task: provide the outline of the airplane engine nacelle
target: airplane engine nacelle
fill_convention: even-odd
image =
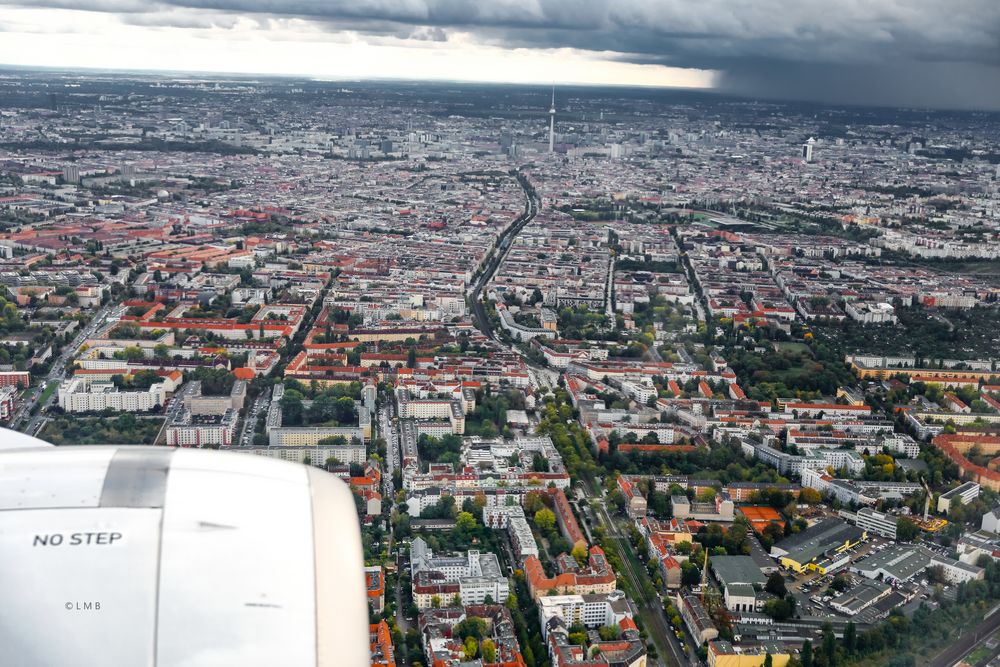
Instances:
[[[122,446],[82,446],[52,447],[21,434],[0,430],[0,640],[4,664],[78,666],[102,665],[213,666],[312,666],[364,667],[368,665],[368,613],[359,527],[354,502],[346,485],[321,470],[262,457],[207,450]]]

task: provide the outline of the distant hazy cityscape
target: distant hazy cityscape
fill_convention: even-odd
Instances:
[[[363,529],[373,667],[506,667],[805,667],[1000,664],[1000,415],[1000,114],[779,103],[680,90],[409,83],[325,83],[306,79],[108,74],[0,69],[0,423],[60,446],[95,444],[207,447],[322,467],[351,485]]]

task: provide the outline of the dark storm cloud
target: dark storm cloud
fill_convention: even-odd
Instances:
[[[566,47],[608,53],[609,57],[635,62],[719,70],[722,89],[748,94],[942,106],[999,106],[997,89],[1000,82],[1000,0],[491,0],[157,0],[0,0],[0,4],[69,8],[120,14],[132,23],[182,25],[186,12],[193,27],[217,20],[205,15],[299,18],[314,21],[330,31],[347,31],[419,40],[444,40],[451,31],[470,32],[487,43],[508,47],[547,48]]]
[[[933,107],[961,109],[983,109],[1000,110],[1000,68],[994,65],[973,63],[933,62],[901,62],[872,65],[851,65],[778,62],[749,62],[732,66],[723,71],[717,85],[721,89],[735,94],[768,98],[790,98],[833,103],[850,102],[890,106]]]

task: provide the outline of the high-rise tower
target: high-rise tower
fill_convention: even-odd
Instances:
[[[802,147],[802,156],[805,163],[810,163],[813,161],[814,153],[814,147],[816,142],[814,138],[810,137],[807,141]]]
[[[550,153],[554,152],[554,123],[556,111],[554,99],[554,88],[553,86],[551,104],[549,112],[550,118],[549,141],[549,151]]]

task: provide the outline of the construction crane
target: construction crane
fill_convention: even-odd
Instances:
[[[923,477],[921,475],[920,480],[924,487],[926,491],[926,495],[924,505],[923,516],[923,520],[925,523],[928,521],[929,515],[930,504],[932,496],[933,495],[929,487]]]
[[[721,593],[708,585],[708,569],[709,553],[707,547],[704,551],[704,558],[700,586],[700,601],[702,605],[709,614],[714,616],[717,622],[721,625],[732,629],[732,619],[721,599]]]
[[[707,575],[708,571],[708,560],[709,554],[707,548],[704,548],[704,561],[701,575],[700,590],[701,603],[704,605],[706,601],[705,598],[708,587]]]

